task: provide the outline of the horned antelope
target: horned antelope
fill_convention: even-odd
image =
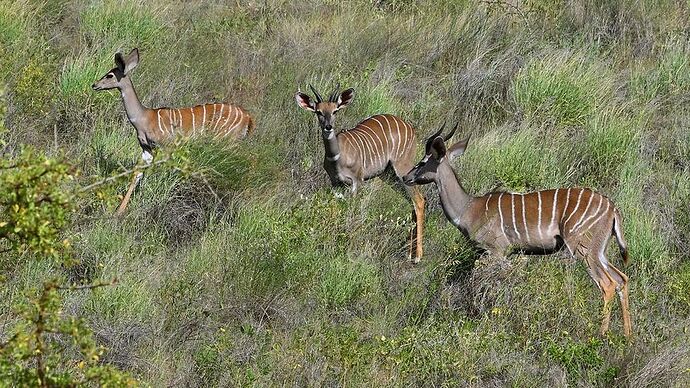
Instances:
[[[130,73],[139,64],[139,56],[138,49],[134,48],[125,59],[120,52],[115,54],[115,61],[116,67],[110,70],[99,80],[92,85],[93,91],[116,89],[120,91],[127,117],[136,130],[139,143],[143,151],[142,156],[143,163],[150,164],[153,160],[152,150],[159,144],[163,144],[170,141],[177,136],[188,137],[198,135],[208,135],[238,139],[242,139],[253,130],[254,126],[253,120],[247,112],[238,106],[225,103],[214,103],[182,108],[147,108],[140,102],[131,80]],[[125,195],[116,212],[116,216],[123,213],[136,186],[144,173],[138,172],[134,176]]]
[[[338,86],[328,99],[324,100],[317,90],[310,86],[316,100],[304,93],[297,92],[295,98],[300,107],[316,115],[322,130],[322,137],[325,149],[324,161],[323,165],[330,178],[332,186],[350,185],[352,193],[356,192],[363,181],[380,175],[390,168],[401,181],[403,176],[414,164],[416,145],[416,135],[413,127],[398,117],[388,114],[378,114],[363,120],[353,128],[336,134],[334,128],[335,114],[350,103],[354,97],[354,89],[350,88],[340,93]],[[418,189],[402,185],[413,202],[413,214],[416,224],[416,236],[410,238],[410,257],[412,246],[416,240],[415,264],[421,259],[423,251],[422,245],[424,218],[424,199]]]
[[[604,196],[586,188],[562,188],[522,194],[495,192],[477,197],[470,196],[458,181],[449,161],[463,153],[470,138],[446,147],[445,142],[449,140],[456,129],[443,138],[443,127],[426,141],[425,157],[403,178],[407,185],[421,185],[434,182],[438,189],[443,210],[448,220],[466,236],[480,247],[495,255],[505,256],[516,250],[526,253],[545,254],[555,252],[564,245],[571,255],[583,258],[587,265],[589,274],[602,293],[604,302],[601,335],[608,331],[610,319],[610,303],[617,292],[621,301],[624,333],[627,338],[631,335],[628,295],[628,276],[608,262],[605,253],[610,237],[615,235],[624,263],[628,262],[627,245],[623,236],[620,213],[610,200]]]

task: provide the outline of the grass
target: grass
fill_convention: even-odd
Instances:
[[[557,51],[553,53],[546,50],[532,62],[526,64],[522,71],[517,74],[513,83],[513,95],[515,105],[525,116],[527,120],[539,122],[543,121],[551,123],[555,126],[582,126],[592,115],[593,111],[597,108],[596,104],[605,104],[612,96],[611,78],[596,61],[568,51]]]
[[[145,2],[139,1],[120,1],[104,0],[91,3],[84,8],[80,16],[80,26],[85,37],[91,41],[104,47],[112,47],[121,44],[134,44],[134,47],[149,48],[162,36],[165,25],[160,16],[160,5],[152,7]]]
[[[474,3],[465,1],[244,2],[225,4],[204,0],[178,4],[167,1],[64,1],[42,4],[23,0],[0,4],[0,81],[7,93],[3,154],[28,141],[46,152],[67,154],[82,172],[81,184],[136,164],[141,153],[117,92],[92,93],[90,85],[114,66],[113,55],[139,46],[141,62],[131,77],[146,106],[185,106],[215,101],[237,102],[250,112],[258,124],[253,135],[238,144],[200,139],[176,146],[184,169],[148,171],[124,218],[111,218],[116,203],[87,199],[80,203],[68,234],[82,263],[73,269],[56,268],[2,252],[0,276],[6,278],[0,297],[0,343],[17,316],[10,307],[42,279],[57,272],[75,281],[118,278],[117,286],[67,296],[65,308],[86,319],[107,351],[102,360],[134,373],[143,383],[155,386],[412,386],[611,386],[686,386],[690,381],[688,348],[690,201],[687,50],[682,34],[687,4],[608,0],[600,3],[539,1]],[[372,179],[356,196],[334,197],[322,165],[322,139],[315,118],[296,106],[293,93],[311,83],[326,95],[338,84],[357,90],[353,104],[338,113],[337,128],[348,128],[375,113],[394,113],[414,125],[420,143],[444,122],[461,124],[454,141],[472,135],[467,153],[452,163],[465,188],[477,196],[495,189],[525,191],[570,186],[589,186],[610,197],[621,211],[632,264],[624,268],[612,243],[608,259],[629,275],[634,342],[624,340],[619,307],[614,304],[610,335],[598,337],[602,301],[583,264],[560,254],[542,257],[515,256],[507,260],[479,255],[442,214],[435,188],[426,187],[425,256],[419,266],[407,262],[407,240],[412,226],[410,201],[390,180]],[[124,184],[102,191],[105,197],[124,193]]]

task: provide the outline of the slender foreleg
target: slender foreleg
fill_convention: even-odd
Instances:
[[[115,213],[116,216],[120,216],[124,213],[132,195],[135,189],[143,176],[143,172],[137,170],[134,175],[126,193],[117,209]],[[153,160],[153,156],[150,152],[145,150],[142,154],[142,159],[145,165],[147,166],[151,164]]]
[[[421,260],[423,253],[423,236],[425,213],[425,202],[424,198],[420,192],[418,187],[413,187],[410,193],[409,193],[413,204],[415,223],[414,231],[416,232],[416,238],[410,241],[411,247],[416,241],[416,253],[413,262],[417,263]]]
[[[632,329],[629,308],[629,295],[628,277],[616,267],[610,264],[609,263],[608,268],[610,276],[619,284],[615,291],[618,293],[621,304],[624,334],[627,338],[631,337]]]

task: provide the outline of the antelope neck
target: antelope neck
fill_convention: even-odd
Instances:
[[[440,199],[443,210],[447,218],[455,225],[459,227],[467,225],[461,225],[465,211],[473,199],[463,188],[457,178],[455,173],[446,159],[438,167],[435,183],[439,191]]]
[[[338,142],[337,137],[334,130],[328,130],[322,129],[322,136],[325,148],[325,157],[328,161],[333,162],[337,161],[340,157],[340,151]]]
[[[122,97],[124,106],[129,120],[136,128],[138,133],[145,131],[147,123],[145,121],[147,117],[146,113],[150,110],[142,105],[137,95],[133,85],[129,77],[123,77],[121,81],[122,85],[119,89]]]

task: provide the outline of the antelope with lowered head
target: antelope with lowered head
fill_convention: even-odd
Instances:
[[[497,192],[477,197],[470,196],[460,184],[448,160],[463,154],[470,138],[447,147],[445,143],[452,137],[455,129],[447,136],[442,136],[443,127],[426,141],[425,157],[403,178],[407,185],[421,185],[434,182],[438,189],[443,210],[448,220],[460,230],[466,237],[494,255],[505,256],[514,251],[541,254],[553,253],[565,246],[571,255],[583,258],[587,265],[589,274],[602,293],[604,303],[602,323],[600,331],[603,336],[608,330],[610,319],[610,303],[617,293],[621,301],[624,334],[628,338],[631,334],[628,295],[628,277],[608,261],[605,254],[610,238],[614,236],[618,244],[624,263],[628,262],[627,245],[623,236],[620,212],[608,198],[589,189],[583,188],[563,188],[520,194]]]
[[[378,114],[363,120],[353,128],[336,133],[334,127],[335,114],[350,103],[354,97],[354,89],[350,88],[340,93],[338,86],[328,99],[324,100],[318,92],[310,84],[315,100],[305,93],[297,92],[295,98],[300,107],[316,115],[322,130],[322,137],[325,149],[324,165],[333,186],[350,185],[351,191],[355,193],[363,181],[380,175],[390,168],[401,181],[403,176],[414,164],[416,145],[416,135],[413,127],[398,117],[388,114]],[[413,204],[413,214],[416,224],[416,236],[410,239],[411,248],[416,240],[415,264],[421,259],[423,251],[422,245],[424,218],[424,199],[418,189],[403,185]]]
[[[153,160],[152,150],[156,145],[168,142],[177,136],[188,137],[198,135],[208,135],[238,139],[242,139],[253,130],[254,126],[253,120],[245,110],[238,106],[225,103],[206,104],[182,108],[147,108],[140,102],[131,80],[130,73],[139,64],[139,56],[138,49],[134,48],[125,59],[120,52],[115,54],[115,61],[116,67],[107,72],[103,77],[92,85],[94,91],[113,89],[119,89],[127,116],[131,124],[135,127],[139,143],[143,151],[142,160],[149,165]],[[123,213],[135,188],[143,174],[139,172],[134,176],[126,194],[116,212],[118,216]]]

